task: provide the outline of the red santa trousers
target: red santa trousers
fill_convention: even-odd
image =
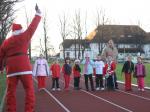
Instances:
[[[144,77],[138,77],[137,80],[138,88],[140,89],[144,89],[144,84],[145,86],[144,81]]]
[[[16,88],[19,81],[19,79],[22,83],[25,90],[25,112],[34,112],[35,99],[34,90],[33,84],[32,75],[22,75],[18,76],[15,76],[7,78],[7,87],[8,85],[7,89],[6,102],[6,108],[7,108],[6,112],[16,112]]]
[[[127,73],[125,73],[125,89],[126,91],[130,91],[131,89],[131,74]]]
[[[70,75],[68,75],[64,74],[65,85],[65,89],[68,89],[69,87],[70,79]]]
[[[46,86],[46,82],[45,84],[46,78],[46,76],[37,76],[38,84],[38,89],[45,88]]]

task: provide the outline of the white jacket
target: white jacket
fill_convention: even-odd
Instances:
[[[47,60],[42,58],[43,59],[39,58],[35,61],[35,63],[33,69],[33,76],[49,76],[50,74],[50,72]]]

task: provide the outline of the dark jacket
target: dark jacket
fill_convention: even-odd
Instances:
[[[123,66],[122,71],[122,72],[131,74],[134,70],[134,65],[132,61],[126,61]]]

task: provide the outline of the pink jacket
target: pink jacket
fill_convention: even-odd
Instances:
[[[141,64],[137,63],[135,67],[135,69],[134,76],[137,77],[145,77],[146,73],[145,67],[144,64],[140,63]]]

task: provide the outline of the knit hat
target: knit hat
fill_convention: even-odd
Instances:
[[[80,63],[80,61],[81,60],[77,59],[73,62],[76,63]]]
[[[17,24],[13,23],[12,26],[12,31],[13,35],[17,35],[23,32],[22,27],[20,24]]]
[[[88,53],[87,54],[86,52],[85,57],[90,57]]]

